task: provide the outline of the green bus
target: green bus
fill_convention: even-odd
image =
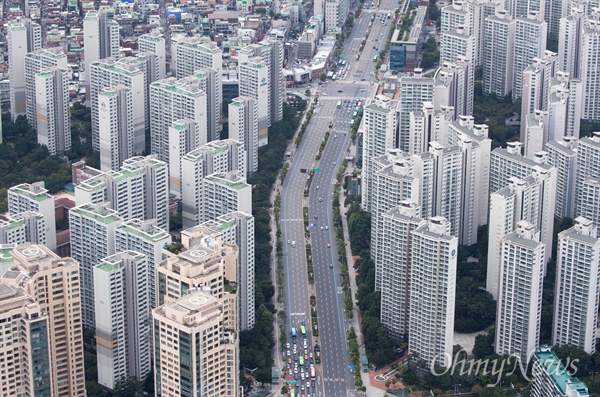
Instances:
[[[304,366],[304,357],[305,356],[301,355],[299,357],[299,364],[301,367]]]
[[[337,107],[338,109],[341,108],[341,100],[337,102]]]
[[[356,118],[358,114],[358,111],[355,110],[353,113],[353,116],[351,117]]]
[[[304,325],[301,325],[300,327],[301,333],[303,337],[306,337],[306,329]]]
[[[295,388],[291,388],[290,391],[290,397],[295,397]]]

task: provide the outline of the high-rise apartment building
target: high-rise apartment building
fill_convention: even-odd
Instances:
[[[534,58],[533,62],[524,70],[522,78],[521,119],[521,142],[525,142],[525,122],[527,115],[534,113],[536,110],[549,111],[549,103],[552,79],[556,70],[557,54],[547,50],[542,58]]]
[[[90,107],[93,103],[89,101],[92,98],[90,88],[94,78],[91,73],[91,65],[96,62],[103,59],[113,57],[117,60],[120,56],[120,39],[119,24],[111,18],[114,14],[114,9],[108,6],[103,6],[96,10],[88,11],[83,20],[84,50],[84,63],[86,95],[86,102]]]
[[[495,352],[500,355],[508,355],[515,354],[520,358],[522,363],[526,365],[539,345],[539,337],[543,282],[546,248],[544,243],[540,242],[540,236],[534,225],[526,221],[519,221],[515,231],[503,237],[501,243],[501,261],[496,322]]]
[[[118,85],[113,87],[104,89],[99,93],[97,98],[98,108],[98,120],[100,155],[100,163],[102,171],[118,171],[124,161],[133,156],[134,138],[133,97],[131,89],[122,85]]]
[[[93,268],[94,284],[97,364],[99,384],[111,390],[120,382],[133,377],[143,382],[151,371],[152,343],[152,328],[149,318],[151,311],[149,290],[151,286],[148,284],[150,267],[147,256],[134,251],[123,251],[105,258]]]
[[[525,156],[530,159],[535,159],[536,154],[544,150],[547,142],[549,133],[548,128],[549,123],[548,121],[549,115],[547,111],[535,110],[535,111],[524,116],[522,115],[524,123],[522,131],[523,140],[525,152]]]
[[[155,390],[157,394],[166,397],[176,397],[184,395],[200,397],[205,394],[234,397],[238,395],[238,382],[239,350],[236,333],[226,329],[224,325],[224,314],[225,310],[221,301],[205,292],[194,291],[187,295],[154,309],[152,313],[153,325]]]
[[[58,67],[63,69],[67,69],[67,57],[62,47],[52,47],[37,50],[26,54],[24,59],[25,77],[26,114],[29,125],[33,128],[37,128],[37,124],[36,89],[36,75],[42,71],[48,70],[53,67]]]
[[[256,100],[250,97],[236,97],[228,106],[228,124],[229,138],[238,141],[242,146],[245,153],[246,163],[246,174],[251,175],[257,171],[258,163],[258,104]]]
[[[582,217],[577,217],[573,227],[560,233],[558,237],[557,251],[556,284],[553,328],[552,339],[553,345],[568,345],[575,346],[592,355],[596,350],[596,343],[598,311],[598,297],[600,293],[600,273],[599,269],[600,257],[600,241],[597,237],[596,226],[590,221]]]
[[[207,102],[206,93],[202,87],[201,77],[189,76],[181,79],[170,78],[158,81],[150,85],[150,108],[151,120],[150,124],[151,134],[152,153],[157,153],[159,159],[169,163],[169,129],[175,121],[187,119],[192,120],[198,124],[200,135],[195,137],[196,146],[207,143],[209,139],[207,132],[202,126],[207,126]]]
[[[157,79],[162,79],[166,78],[166,42],[163,34],[157,30],[152,30],[154,31],[138,36],[138,52],[141,54],[149,53],[156,54],[156,75]]]
[[[223,69],[222,64],[222,50],[216,43],[198,36],[190,37],[179,37],[171,43],[171,71],[174,72],[177,78],[181,78],[193,75],[198,69],[212,69],[219,72]],[[217,93],[218,97],[221,94]]]
[[[181,196],[182,162],[183,156],[197,148],[199,144],[201,132],[201,126],[192,119],[182,119],[174,121],[168,129],[169,155],[169,184],[171,192]]]
[[[583,85],[580,79],[571,79],[568,73],[557,70],[551,82],[550,95],[548,100],[549,122],[549,140],[560,140],[564,136],[570,136],[579,137],[580,123],[583,105]]]
[[[542,346],[535,352],[532,370],[531,397],[584,397],[589,396],[588,389],[584,383],[573,377],[561,362],[559,358],[552,352],[550,347],[546,346]]]
[[[14,317],[4,325],[4,343],[0,351],[7,373],[2,389],[7,385],[12,385],[7,390],[3,390],[1,394],[10,394],[16,391],[22,391],[24,395],[32,395],[35,388],[44,395],[67,397],[85,397],[84,358],[81,297],[83,286],[80,280],[80,265],[73,258],[61,258],[45,246],[26,243],[12,250],[14,265],[0,278],[0,287],[6,294],[2,294],[2,299],[13,298],[12,305],[5,301],[2,305],[2,311],[9,310],[21,311],[24,316],[21,320]],[[21,296],[27,297],[27,302],[17,302]],[[29,384],[29,390],[21,389],[25,384]],[[17,327],[22,321],[25,328]],[[23,349],[16,349],[20,345]]]
[[[580,139],[577,147],[576,164],[575,195],[575,216],[582,216],[593,222],[596,226],[600,226],[600,200],[598,187],[600,184],[600,165],[598,162],[598,156],[600,156],[600,132],[594,132],[591,137],[587,137]]]
[[[237,172],[240,182],[245,184],[245,154],[241,144],[237,141],[228,139],[210,142],[185,155],[182,159],[182,178],[184,182],[182,189],[182,206],[183,228],[189,228],[195,226],[206,220],[212,220],[227,212],[223,212],[213,217],[204,218],[205,205],[205,178],[210,175],[220,173]],[[238,210],[233,208],[229,212]]]
[[[23,221],[13,218],[6,216],[2,216],[0,219],[0,244],[22,244],[26,242],[25,231],[25,226]]]
[[[570,136],[565,136],[562,141],[551,141],[547,143],[546,148],[548,155],[548,164],[556,168],[557,172],[556,202],[555,207],[555,217],[559,219],[565,217],[572,219],[574,217],[575,203],[575,184],[577,150],[577,138]]]
[[[270,83],[271,85],[270,73],[268,65],[262,57],[254,57],[239,63],[239,95],[249,97],[256,101],[258,112],[258,147],[268,144],[268,128],[270,124],[271,116],[271,99],[270,95],[271,91]]]
[[[450,63],[456,64],[453,71],[457,82],[457,92],[452,95],[457,97],[453,102],[448,104],[454,106],[458,115],[471,115],[473,111],[474,81],[475,75],[475,66],[476,37],[470,33],[470,26],[457,26],[455,30],[442,33],[440,41],[440,64],[443,65]]]
[[[434,141],[438,142],[444,145],[448,144],[447,134],[449,124],[455,120],[455,110],[453,106],[439,105],[439,103],[424,102],[421,110],[415,111],[410,113],[409,154],[418,155],[429,150],[429,142]],[[449,92],[444,85],[443,92]],[[441,87],[436,86],[436,97],[438,93],[437,89]]]
[[[203,216],[202,221],[214,219],[227,213],[238,211],[248,213],[252,213],[252,185],[248,184],[243,176],[238,171],[231,171],[226,173],[224,172],[208,175],[204,178],[203,187]]]
[[[544,21],[545,3],[551,0],[510,0],[505,2],[508,10],[513,18],[527,17],[531,15],[531,14],[535,14],[538,19]]]
[[[283,44],[275,40],[266,40],[259,43],[249,45],[238,50],[238,62],[240,63],[249,60],[254,57],[261,57],[264,59],[269,71],[270,85],[270,92],[269,101],[270,105],[269,122],[269,127],[274,123],[280,121],[283,117],[283,101],[285,93],[283,75]]]
[[[410,200],[418,203],[420,194],[420,180],[414,177],[412,163],[410,156],[398,150],[394,150],[385,155],[377,157],[374,161],[379,169],[375,174],[372,180],[372,197],[371,210],[372,220],[371,239],[372,243],[371,252],[371,257],[375,264],[375,287],[378,291],[382,288],[383,256],[389,248],[384,242],[385,238],[381,216],[405,200]]]
[[[109,208],[107,204],[84,204],[71,209],[69,213],[71,252],[72,257],[80,263],[82,293],[81,297],[83,325],[91,329],[95,329],[94,271],[94,267],[99,264],[101,260],[115,253],[115,240],[114,229],[124,221],[118,216],[117,212]]]
[[[14,121],[19,115],[26,115],[26,81],[25,58],[26,54],[38,50],[42,47],[42,34],[40,25],[28,19],[17,19],[16,21],[12,21],[7,24],[7,37],[9,70],[10,96],[10,106],[11,116]]]
[[[422,77],[422,69],[416,69],[413,75],[402,76],[400,79],[400,98],[397,105],[397,129],[393,147],[397,147],[406,152],[409,150],[410,128],[410,113],[416,111],[421,110],[424,102],[432,102],[434,90],[434,78]]]
[[[473,82],[470,78],[470,72],[473,67],[472,62],[461,56],[459,56],[455,62],[444,62],[441,67],[437,70],[435,76],[434,95],[433,102],[435,110],[440,110],[442,106],[453,109],[452,121],[463,115],[471,115],[473,112],[473,97],[474,93]]]
[[[487,95],[493,94],[500,97],[506,97],[511,91],[513,86],[514,54],[516,23],[507,11],[498,8],[493,16],[490,16],[485,19],[485,30],[483,50],[483,80],[482,85],[483,93]]]
[[[133,107],[127,110],[133,119],[134,137],[133,152],[139,155],[145,151],[145,131],[149,124],[147,119],[148,85],[151,81],[148,76],[148,58],[144,57],[130,57],[119,60],[115,58],[109,58],[90,63],[88,67],[90,76],[90,96],[92,119],[92,144],[96,150],[100,151],[99,117],[100,111],[98,99],[101,92],[107,88],[114,89],[115,86],[122,85],[130,89]]]
[[[455,288],[458,238],[450,236],[450,224],[444,217],[433,217],[412,232],[412,240],[410,278],[409,337],[409,354],[414,354],[417,360],[424,360],[428,369],[433,363],[445,367],[451,365],[453,341]]]
[[[600,67],[600,6],[588,17],[582,29],[582,36],[580,74],[583,85],[583,93],[584,91],[583,104],[582,119],[587,120],[596,121],[600,121],[600,109],[598,105],[600,101],[600,77],[597,72]]]
[[[38,235],[45,235],[45,245],[52,250],[56,249],[55,211],[54,197],[50,195],[45,187],[45,183],[42,181],[29,184],[25,183],[9,188],[7,192],[8,204],[8,211],[13,217],[18,214],[30,211],[40,214],[44,217],[44,230],[38,231]]]
[[[366,211],[370,211],[372,200],[372,181],[375,171],[371,163],[376,157],[384,155],[388,149],[392,149],[394,145],[396,126],[396,116],[395,112],[391,107],[390,99],[384,96],[377,96],[374,102],[364,107],[363,128],[363,165],[362,188],[362,206]]]
[[[382,239],[381,243],[386,248],[382,250],[381,259],[381,322],[388,330],[391,336],[397,340],[405,340],[408,334],[409,324],[410,290],[410,281],[412,242],[413,237],[412,232],[426,223],[420,216],[419,205],[413,201],[408,200],[400,202],[398,206],[381,215]]]
[[[168,231],[162,229],[156,226],[155,220],[142,221],[137,219],[131,219],[120,224],[114,229],[115,235],[115,252],[134,251],[143,254],[147,259],[148,269],[148,290],[150,310],[157,306],[155,273],[156,264],[162,259],[162,252],[165,246],[171,243],[172,239]]]
[[[339,28],[341,29],[344,25],[348,16],[350,7],[350,2],[347,0],[325,0],[325,31],[332,29]]]
[[[36,97],[36,108],[37,130],[38,143],[47,147],[50,155],[62,155],[71,149],[71,131],[69,85],[69,74],[67,70],[57,67],[53,67],[40,72],[35,75]]]
[[[124,220],[137,219],[141,220],[156,219],[157,226],[165,230],[169,230],[169,208],[168,169],[167,164],[157,159],[155,155],[133,157],[125,161],[119,172],[111,171],[95,176],[76,186],[75,190],[76,204],[80,205],[88,203],[97,204],[108,201],[110,208],[115,209]]]
[[[253,328],[255,323],[255,290],[254,283],[255,268],[254,247],[255,241],[254,236],[254,217],[249,214],[241,212],[233,212],[219,217],[215,220],[208,221],[201,224],[199,228],[207,228],[219,233],[223,242],[236,245],[239,253],[237,275],[238,299],[238,321],[240,330],[245,330]],[[182,231],[182,235],[193,234],[194,228]],[[193,240],[193,236],[190,236],[190,240]]]
[[[569,74],[570,77],[575,79],[580,78],[580,71],[582,56],[581,52],[582,36],[582,32],[585,16],[582,8],[577,7],[568,15],[563,16],[560,20],[560,29],[558,45],[558,69]]]
[[[542,19],[540,19],[539,14],[531,11],[528,15],[516,18],[515,31],[513,69],[514,79],[513,77],[512,97],[514,101],[522,96],[523,84],[523,73],[528,66],[531,65],[535,58],[541,58],[546,50],[547,32],[547,23]]]

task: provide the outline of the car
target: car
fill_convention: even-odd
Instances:
[[[320,188],[320,185],[317,185],[317,190],[321,189]]]
[[[326,230],[329,230],[328,226],[325,226]]]
[[[321,225],[320,230],[323,231],[324,229],[323,225],[322,227]]]
[[[301,372],[300,377],[301,380],[303,381],[305,377],[304,374],[304,372]],[[302,383],[302,390],[304,390],[304,386]]]
[[[288,343],[290,342],[286,343],[285,347],[286,345],[286,349],[290,349],[290,343]]]
[[[336,162],[332,163],[335,165],[338,163]]]
[[[295,367],[294,370],[294,374],[298,374],[298,367]]]
[[[308,360],[309,359],[308,354],[306,351],[304,356],[305,358],[305,360]],[[305,366],[308,366],[308,363],[305,363]]]
[[[330,243],[328,243],[327,246],[327,248],[330,248]]]
[[[295,373],[294,375],[294,379],[297,380],[298,380],[299,375],[297,374],[299,373]]]
[[[365,81],[365,78],[361,78],[361,81]]]
[[[319,198],[318,201],[321,202],[322,202],[322,198]]]
[[[340,93],[343,93],[343,90],[339,90],[336,92]]]
[[[292,355],[291,354],[290,350],[287,350],[287,354],[286,354],[288,357]]]
[[[318,215],[314,215],[314,219],[318,219]]]
[[[333,264],[331,263],[330,263],[330,268],[334,269],[333,268]]]
[[[335,137],[333,138],[337,138],[337,134],[333,136]],[[335,163],[334,162],[334,164],[335,164]]]
[[[293,370],[291,369],[288,370],[288,375],[291,376],[293,376]]]
[[[310,363],[313,364],[314,363],[314,359],[312,358],[313,357],[309,358]]]
[[[292,358],[290,357],[289,356],[287,362],[291,367],[292,362]]]
[[[295,241],[292,241],[292,245],[291,243],[292,247],[295,247],[296,243]]]
[[[307,342],[305,338],[303,341],[305,343],[303,343],[305,350],[307,347]]]
[[[312,358],[313,358],[313,354],[311,353],[309,353],[309,357]],[[312,364],[311,367],[313,367]]]

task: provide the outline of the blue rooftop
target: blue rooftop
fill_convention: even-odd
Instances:
[[[560,391],[562,395],[566,395],[567,386],[569,386],[570,390],[577,390],[580,395],[588,395],[588,390],[587,386],[576,378],[573,378],[567,371],[556,355],[551,350],[543,350],[535,353],[535,358],[543,367],[554,383]]]

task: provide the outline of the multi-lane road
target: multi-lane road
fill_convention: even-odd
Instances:
[[[315,343],[320,344],[321,364],[316,366],[317,378],[313,388],[309,379],[298,379],[296,396],[343,397],[355,395],[353,376],[349,370],[350,360],[346,335],[348,327],[344,313],[344,296],[342,291],[333,218],[332,199],[336,173],[350,143],[350,122],[356,99],[372,95],[375,88],[375,65],[373,58],[385,43],[391,23],[387,19],[387,13],[394,13],[397,4],[396,0],[382,0],[378,9],[365,9],[362,16],[356,19],[352,31],[343,48],[348,67],[345,79],[324,84],[318,88],[319,104],[306,130],[304,139],[293,155],[291,166],[282,187],[281,229],[284,244],[285,292],[289,337],[292,327],[297,330],[296,355],[304,354],[303,339],[300,333],[300,325],[305,324],[307,331],[307,351],[312,354]],[[317,338],[312,338],[309,300],[311,295],[315,295],[319,321]],[[306,248],[311,245],[315,284],[308,284]],[[320,168],[313,176],[308,197],[303,197],[309,174],[300,171]],[[303,207],[309,208],[310,238],[305,238]],[[330,131],[330,137],[320,160],[314,160],[327,131]],[[358,50],[369,29],[369,23],[372,27],[365,47],[357,62]],[[286,379],[294,378],[293,343],[290,349],[292,375]],[[282,347],[286,363],[288,349]],[[380,15],[385,16],[384,25],[381,24]],[[341,109],[336,108],[338,101],[342,102]],[[333,120],[333,128],[328,127]]]

